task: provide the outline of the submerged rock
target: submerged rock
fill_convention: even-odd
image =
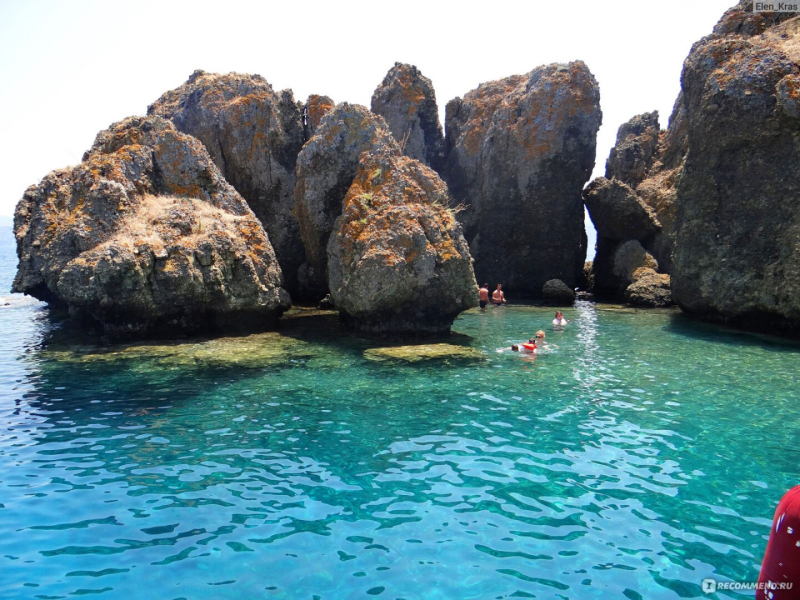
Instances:
[[[266,332],[239,337],[226,337],[177,343],[139,343],[108,348],[86,347],[72,347],[68,349],[48,348],[45,352],[45,357],[59,362],[80,363],[125,363],[126,369],[147,372],[153,369],[153,363],[157,363],[159,367],[202,368],[216,367],[221,368],[258,368],[291,364],[292,360],[304,359],[312,356],[312,346],[305,342],[273,332]]]
[[[713,33],[696,44],[684,64],[682,76],[683,97],[688,142],[685,166],[677,184],[676,240],[672,276],[672,299],[688,313],[759,329],[797,330],[800,323],[800,207],[798,202],[800,174],[800,120],[795,110],[800,69],[800,17],[789,14],[764,14],[750,12],[751,2],[743,2],[725,14]]]
[[[447,159],[446,178],[455,200],[468,208],[462,216],[479,280],[500,281],[508,292],[518,297],[539,296],[545,281],[559,278],[570,287],[576,286],[581,277],[586,248],[583,206],[581,192],[594,167],[597,132],[601,122],[598,84],[584,62],[540,66],[529,73],[487,83],[448,103],[446,113]]]
[[[362,152],[390,148],[399,155],[399,149],[383,119],[362,106],[343,103],[338,105],[323,118],[314,136],[304,146],[297,160],[297,185],[295,191],[296,211],[308,263],[307,272],[303,275],[321,299],[328,290],[327,265],[327,244],[337,217],[341,214],[344,198],[354,179]]]
[[[362,155],[356,176],[345,198],[343,212],[336,222],[328,243],[328,270],[331,294],[344,322],[356,331],[376,335],[431,335],[449,332],[452,321],[463,311],[478,304],[478,291],[468,247],[455,216],[448,206],[450,200],[446,185],[433,170],[410,158],[400,156],[395,146],[376,152],[367,152]]]
[[[542,297],[545,304],[555,306],[570,306],[574,303],[576,296],[574,290],[570,288],[561,280],[550,280],[544,284],[542,291]]]
[[[98,321],[109,334],[145,334],[172,329],[193,330],[209,327],[269,327],[289,305],[289,296],[281,286],[281,273],[267,235],[241,196],[226,182],[199,141],[177,131],[171,123],[158,117],[131,117],[100,133],[81,165],[53,172],[26,191],[15,212],[15,232],[19,265],[13,289],[58,306],[66,306],[75,319]]]
[[[485,355],[479,350],[473,348],[444,343],[433,344],[398,346],[368,349],[364,351],[364,358],[376,361],[394,360],[412,363],[436,359],[479,360],[485,359]]]
[[[439,117],[434,88],[430,80],[422,75],[415,66],[399,63],[395,63],[372,96],[371,105],[372,112],[383,117],[397,142],[406,156],[416,159],[440,173],[443,168],[445,144]]]
[[[276,92],[262,76],[231,73],[224,75],[195,71],[183,86],[164,94],[148,108],[148,113],[170,119],[180,131],[192,135],[201,141],[224,176],[245,199],[268,233],[284,275],[287,289],[293,294],[299,294],[297,272],[305,257],[297,221],[293,215],[296,160],[305,140],[302,113],[290,90]],[[314,106],[315,115],[320,111]]]

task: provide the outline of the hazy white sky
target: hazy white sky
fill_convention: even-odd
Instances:
[[[710,33],[717,20],[736,0],[657,0],[483,1],[406,0],[401,3],[371,1],[185,1],[0,0],[0,215],[11,215],[24,190],[54,169],[78,163],[98,131],[127,116],[145,113],[148,105],[166,91],[182,84],[195,69],[217,72],[261,73],[276,89],[292,88],[298,100],[314,93],[369,106],[371,94],[395,61],[413,63],[434,83],[442,121],[446,102],[486,81],[529,71],[541,64],[583,59],[600,83],[603,117],[595,176],[601,175],[619,125],[637,113],[658,109],[664,128],[679,90],[680,70],[693,42]]]

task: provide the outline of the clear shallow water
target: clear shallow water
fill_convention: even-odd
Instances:
[[[368,360],[363,352],[376,344],[343,335],[332,318],[310,314],[286,322],[281,334],[186,344],[99,348],[76,338],[37,305],[13,301],[0,315],[0,598],[65,598],[92,593],[107,598],[646,598],[706,597],[699,586],[705,577],[743,581],[756,579],[775,505],[784,492],[800,480],[799,346],[695,324],[672,312],[601,309],[585,303],[565,313],[575,320],[562,332],[551,332],[549,310],[520,307],[468,312],[457,321],[452,341],[481,351],[483,360],[455,359],[413,363]],[[499,350],[541,328],[555,348],[533,360]],[[0,282],[6,290],[14,259],[0,242]]]

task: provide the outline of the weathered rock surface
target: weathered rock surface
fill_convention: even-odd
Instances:
[[[616,179],[629,185],[635,187],[644,180],[654,161],[659,143],[660,130],[658,111],[646,113],[637,116],[621,126],[618,131],[616,145],[611,151],[606,164],[606,178],[611,179]]]
[[[597,231],[598,241],[595,259],[595,283],[598,294],[607,300],[624,300],[624,288],[617,277],[608,282],[602,279],[613,272],[614,253],[623,241],[636,240],[656,259],[658,271],[668,273],[671,269],[671,258],[674,244],[675,180],[681,169],[686,150],[686,130],[685,113],[681,96],[676,103],[668,130],[660,131],[657,111],[636,116],[619,128],[616,143],[606,164],[606,177],[597,178],[584,191],[584,201]]]
[[[268,233],[284,275],[287,289],[293,294],[302,294],[298,286],[297,271],[305,259],[297,221],[293,215],[296,159],[305,141],[303,115],[290,90],[276,92],[262,76],[233,73],[224,75],[195,71],[183,86],[164,94],[148,108],[148,113],[170,119],[180,131],[192,135],[201,141],[224,176],[245,199]],[[315,117],[324,103],[320,99],[312,106]]]
[[[594,286],[592,290],[599,298],[620,300],[624,298],[625,289],[635,281],[634,273],[639,269],[644,267],[656,270],[658,265],[654,258],[636,240],[616,241],[605,238],[598,238],[598,247],[596,259],[593,263]]]
[[[406,156],[413,158],[441,173],[444,165],[445,142],[439,117],[434,88],[430,80],[422,75],[415,66],[399,63],[395,63],[372,96],[371,105],[372,112],[384,118],[390,130]]]
[[[316,95],[312,94],[308,98],[306,103],[303,108],[303,114],[305,137],[306,142],[312,137],[318,128],[322,120],[335,106],[333,100],[327,96]]]
[[[800,324],[800,138],[800,121],[795,110],[800,69],[800,17],[784,14],[763,15],[750,13],[751,2],[743,2],[725,14],[712,35],[696,43],[684,64],[682,82],[688,144],[685,166],[677,184],[676,240],[672,278],[672,299],[686,312],[755,328],[797,331]]]
[[[98,321],[109,334],[163,333],[167,329],[193,330],[211,326],[263,327],[272,324],[289,305],[289,296],[281,286],[281,272],[266,233],[242,197],[226,182],[201,143],[159,117],[132,117],[100,133],[81,165],[53,172],[26,191],[15,212],[15,229],[19,266],[13,288],[57,306],[67,306],[74,318]]]
[[[579,62],[541,66],[529,73],[487,83],[448,103],[446,111],[447,160],[446,179],[455,200],[467,207],[462,216],[479,280],[501,281],[506,291],[516,297],[539,297],[545,281],[560,279],[573,288],[581,277],[586,247],[581,190],[591,174],[595,159],[596,135],[601,122],[598,84],[584,63]]]
[[[624,296],[627,302],[634,305],[649,308],[663,308],[672,305],[670,286],[670,275],[657,273],[653,268],[643,267],[633,273],[633,282],[625,289]]]
[[[372,335],[431,335],[447,333],[458,314],[478,304],[478,291],[467,243],[462,234],[461,226],[448,206],[450,199],[446,185],[434,171],[417,161],[400,155],[397,147],[389,146],[380,151],[363,153],[355,178],[345,197],[342,215],[337,220],[328,243],[328,270],[331,294],[344,322],[355,330]]]
[[[295,191],[296,212],[308,263],[307,269],[303,275],[308,287],[314,289],[320,299],[328,292],[327,267],[327,244],[337,218],[342,212],[344,198],[354,179],[362,152],[390,148],[399,155],[400,151],[383,118],[373,114],[363,106],[343,103],[338,105],[323,118],[314,136],[304,146],[297,160],[297,183]]]
[[[570,288],[561,280],[550,280],[544,284],[542,291],[542,298],[545,304],[555,306],[570,306],[574,303],[576,296],[574,290]]]
[[[643,242],[649,240],[662,229],[653,210],[627,185],[616,179],[611,180],[600,177],[591,182],[584,192],[584,202],[600,237],[615,241],[621,241],[633,239]]]

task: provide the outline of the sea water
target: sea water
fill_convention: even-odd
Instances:
[[[381,344],[342,332],[334,315],[299,310],[272,334],[105,347],[49,315],[43,305],[5,295],[0,306],[0,596],[4,598],[234,598],[630,598],[749,597],[731,592],[704,595],[701,580],[756,581],[776,504],[785,491],[800,482],[800,348],[795,344],[699,324],[673,310],[649,311],[580,303],[564,313],[572,322],[561,331],[553,331],[551,310],[520,305],[469,311],[457,319],[449,342],[472,354],[415,361],[414,350],[399,359],[380,356]],[[0,282],[7,291],[15,264],[10,233],[0,236]],[[508,350],[540,329],[546,331],[547,350],[534,357]]]

